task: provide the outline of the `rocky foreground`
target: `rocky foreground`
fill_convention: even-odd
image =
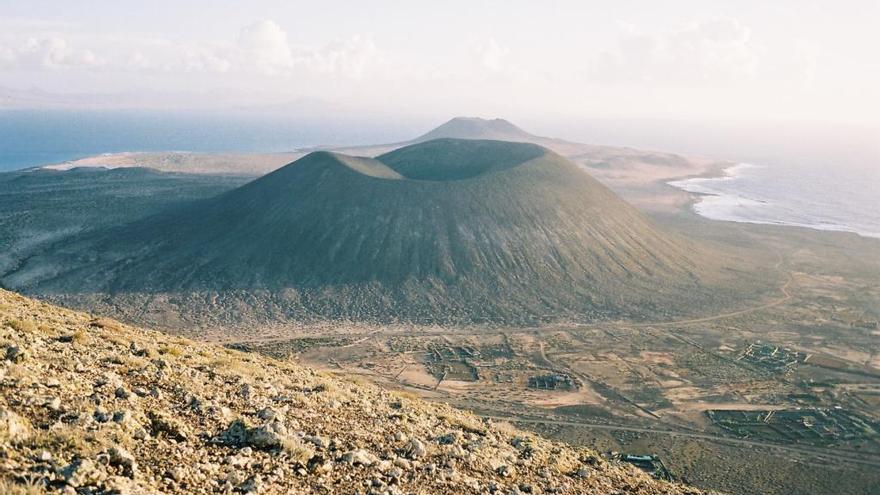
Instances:
[[[293,363],[187,340],[52,306],[0,289],[0,494],[59,492],[71,494],[244,493],[444,494],[448,493],[697,494],[697,489],[656,481],[633,467],[610,464],[591,450],[571,448],[440,404],[429,403],[368,385],[343,381]]]

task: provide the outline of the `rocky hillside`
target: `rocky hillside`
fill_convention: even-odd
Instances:
[[[0,492],[10,494],[57,492],[73,494],[328,493],[362,494],[447,493],[696,494],[697,490],[654,480],[635,468],[613,465],[589,450],[571,448],[438,404],[428,403],[371,386],[343,381],[291,363],[185,340],[66,310],[0,290]]]

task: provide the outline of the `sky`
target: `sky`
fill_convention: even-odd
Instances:
[[[680,119],[717,122],[784,122],[876,126],[880,112],[880,0],[675,1],[415,1],[375,0],[364,2],[173,0],[132,1],[120,0],[0,0],[0,108],[197,109],[368,115],[391,119],[471,115],[564,121],[587,117],[605,119]]]

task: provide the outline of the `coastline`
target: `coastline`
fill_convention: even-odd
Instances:
[[[762,225],[803,228],[825,232],[834,232],[854,234],[868,239],[880,239],[880,232],[871,232],[841,223],[829,223],[818,220],[814,222],[801,222],[783,219],[773,219],[749,217],[749,208],[756,209],[772,206],[772,202],[761,199],[752,199],[733,192],[717,191],[705,185],[734,180],[743,176],[745,171],[763,168],[763,166],[740,162],[728,162],[714,167],[701,174],[679,178],[664,183],[689,195],[693,198],[684,206],[689,212],[710,220]]]

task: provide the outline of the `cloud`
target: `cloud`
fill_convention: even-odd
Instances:
[[[593,65],[590,74],[592,79],[605,82],[668,83],[687,85],[700,85],[753,78],[757,72],[761,51],[751,40],[751,30],[733,18],[715,18],[691,23],[674,30],[657,34],[642,33],[633,25],[623,25],[624,32],[620,37],[617,50],[603,53]]]
[[[293,56],[286,32],[276,23],[270,20],[263,20],[241,29],[238,40],[238,47],[245,53],[242,53],[264,71],[270,73],[290,68],[293,64]]]
[[[358,35],[334,40],[324,45],[294,45],[290,43],[287,32],[272,20],[263,20],[241,27],[237,37],[228,40],[179,42],[160,38],[145,38],[122,36],[90,36],[86,34],[70,32],[63,36],[53,31],[45,35],[32,35],[30,28],[9,34],[0,34],[0,67],[26,71],[53,69],[88,70],[100,67],[104,73],[117,72],[135,72],[169,74],[176,72],[216,74],[226,74],[240,78],[265,77],[286,78],[302,76],[328,76],[359,79],[376,63],[382,59],[381,51],[369,37]],[[85,45],[93,48],[86,49],[73,45]]]
[[[380,58],[380,52],[371,39],[360,35],[354,35],[349,38],[336,39],[323,46],[295,46],[289,43],[287,33],[277,24],[269,19],[242,28],[238,39],[237,48],[238,52],[231,56],[239,61],[235,64],[239,69],[255,68],[265,75],[291,76],[304,73],[318,75],[328,75],[358,79],[362,77],[371,64]]]
[[[312,71],[326,74],[337,75],[357,79],[362,78],[370,65],[381,58],[380,51],[372,40],[358,34],[347,39],[338,39],[318,49],[300,48],[297,54],[297,64],[303,65]]]
[[[490,37],[481,43],[478,43],[475,47],[475,51],[479,59],[481,66],[485,69],[492,72],[502,72],[506,67],[505,60],[510,51],[507,47],[500,45],[494,37]]]
[[[225,54],[225,50],[218,47],[195,45],[186,45],[179,47],[181,60],[173,62],[170,65],[166,64],[162,69],[167,72],[181,69],[187,72],[208,73],[215,74],[226,73],[234,69],[234,62]]]
[[[0,46],[0,63],[7,67],[12,66],[33,69],[88,68],[98,67],[107,63],[103,59],[97,56],[93,51],[74,47],[64,38],[59,36],[50,36],[46,37],[28,37],[18,43],[8,42]]]

